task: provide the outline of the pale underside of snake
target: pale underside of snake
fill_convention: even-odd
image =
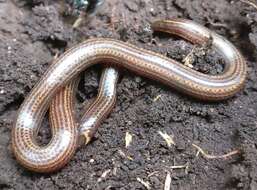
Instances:
[[[216,101],[228,98],[232,96],[242,88],[246,78],[246,64],[244,58],[236,48],[231,43],[221,36],[192,21],[183,19],[174,19],[157,21],[152,24],[153,30],[166,32],[180,36],[193,43],[202,44],[207,42],[211,36],[213,48],[224,58],[226,63],[223,73],[215,76],[201,73],[191,69],[188,67],[164,56],[145,49],[141,49],[133,45],[119,41],[110,39],[94,39],[88,40],[68,50],[52,64],[22,104],[19,110],[18,115],[12,130],[12,147],[16,158],[20,164],[29,169],[38,172],[50,172],[55,171],[63,167],[71,158],[77,148],[79,136],[87,143],[94,134],[96,129],[104,118],[107,116],[114,105],[116,97],[116,86],[118,75],[118,71],[110,66],[125,68],[138,74],[163,83],[180,91],[198,99]],[[79,73],[94,64],[101,64],[107,66],[102,77],[98,96],[84,115],[78,124],[75,119],[74,114],[74,103],[75,79]],[[50,118],[52,134],[52,140],[45,146],[40,146],[35,140],[42,120],[51,103]]]

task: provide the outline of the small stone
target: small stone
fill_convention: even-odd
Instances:
[[[94,159],[90,159],[89,162],[92,163],[94,162]]]

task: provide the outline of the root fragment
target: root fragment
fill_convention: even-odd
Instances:
[[[204,157],[208,159],[227,159],[227,158],[240,153],[240,151],[239,150],[235,150],[223,155],[212,155],[208,154],[200,147],[198,145],[192,144],[192,146],[196,148],[198,151],[196,155],[197,156],[198,156],[200,152],[203,156]]]

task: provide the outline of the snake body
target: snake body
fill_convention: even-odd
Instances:
[[[202,44],[207,42],[211,36],[213,38],[212,44],[216,51],[220,53],[224,58],[226,62],[224,72],[218,75],[212,76],[195,71],[176,61],[154,52],[139,48],[133,45],[116,40],[105,38],[90,39],[68,50],[52,64],[22,104],[19,110],[18,115],[12,130],[12,147],[16,158],[24,167],[37,172],[50,172],[58,170],[68,163],[77,148],[79,135],[84,136],[86,143],[92,137],[94,130],[107,115],[113,106],[115,101],[115,87],[117,74],[109,84],[106,79],[102,80],[99,94],[100,94],[89,110],[83,117],[79,123],[75,122],[73,111],[74,81],[76,76],[82,71],[95,64],[100,64],[110,67],[123,67],[138,74],[163,83],[198,99],[216,101],[228,98],[232,96],[242,88],[246,78],[246,64],[244,58],[236,48],[231,43],[221,36],[192,21],[183,19],[173,19],[157,21],[152,24],[153,30],[166,32],[180,36],[193,43]],[[42,120],[51,103],[50,118],[52,129],[52,140],[45,146],[39,146],[35,139]]]

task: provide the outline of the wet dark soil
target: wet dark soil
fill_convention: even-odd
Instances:
[[[164,185],[167,174],[171,174],[171,189],[185,190],[196,189],[257,190],[257,87],[257,10],[247,4],[238,1],[220,0],[212,1],[190,0],[131,0],[127,1],[107,0],[102,10],[77,29],[72,29],[74,15],[66,14],[66,5],[61,1],[38,1],[0,0],[0,137],[0,189],[86,189],[90,190],[139,189],[164,189]],[[165,19],[179,17],[195,20],[229,39],[243,54],[247,60],[248,70],[248,76],[244,89],[233,97],[225,101],[213,103],[199,101],[155,81],[138,76],[126,70],[122,70],[122,75],[118,85],[118,97],[116,105],[110,116],[104,122],[98,131],[95,138],[88,146],[80,148],[67,166],[56,173],[43,175],[27,171],[15,161],[10,146],[10,135],[14,119],[18,108],[26,96],[48,67],[56,53],[62,53],[65,49],[91,37],[109,37],[126,41],[141,47],[158,52],[180,61],[193,50],[193,45],[179,38],[158,33],[153,34],[150,28],[150,22],[159,19]],[[79,100],[88,102],[92,98],[96,96],[102,67],[96,66],[83,73],[78,95]],[[211,74],[221,73],[223,60],[214,52],[209,52],[206,56],[195,58],[194,69]],[[198,145],[207,153],[213,155],[223,155],[237,149],[238,153],[225,159],[209,159],[203,156],[192,144]],[[169,135],[173,138],[175,145],[169,146],[159,133],[160,131]],[[48,139],[50,135],[49,128],[45,127],[39,132],[42,139]],[[125,148],[125,138],[127,132],[133,137],[129,147]],[[173,166],[183,166],[177,168]]]

